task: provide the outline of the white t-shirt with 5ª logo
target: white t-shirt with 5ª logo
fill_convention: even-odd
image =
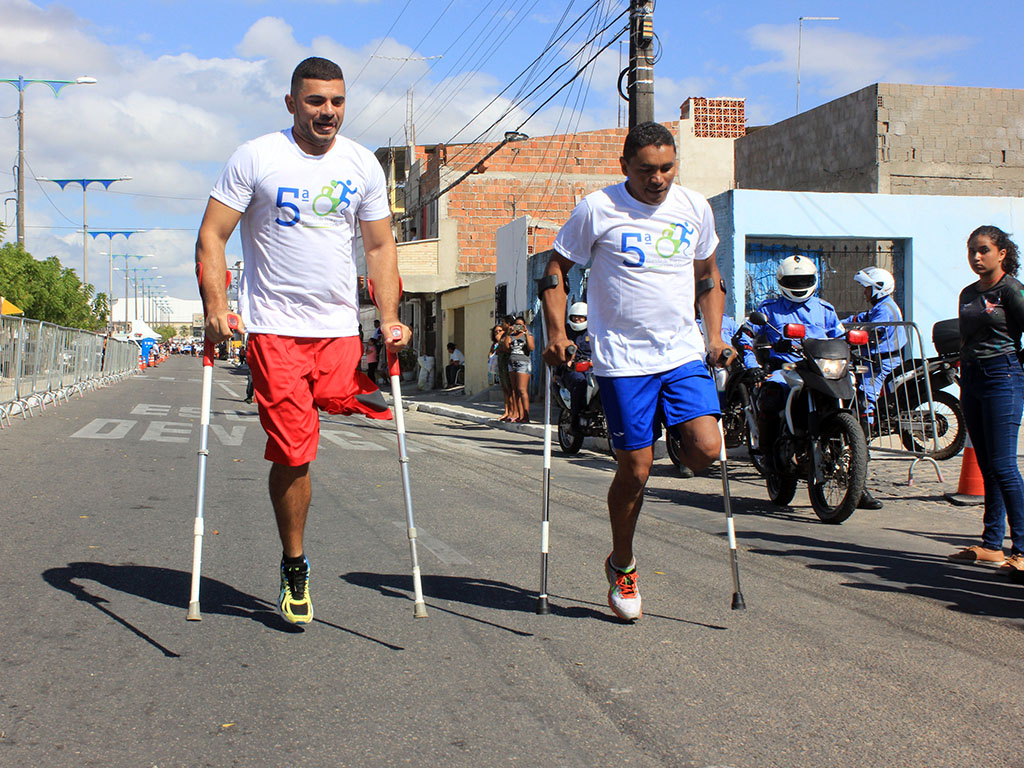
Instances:
[[[357,275],[353,247],[359,221],[374,221],[390,217],[391,212],[383,170],[371,151],[339,135],[330,151],[320,156],[308,155],[295,144],[290,128],[253,139],[240,146],[231,157],[211,193],[212,198],[242,213],[240,229],[244,261],[240,301],[242,318],[249,332],[320,338],[350,336],[358,333]]]
[[[654,206],[639,202],[622,183],[591,193],[577,205],[555,239],[554,250],[580,265],[592,264],[587,287],[588,321],[593,344],[594,372],[599,375],[619,377],[660,373],[704,356],[704,342],[695,320],[693,260],[712,258],[718,242],[710,206],[702,195],[673,183],[663,204]]]

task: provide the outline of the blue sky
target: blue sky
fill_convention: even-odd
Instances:
[[[615,23],[586,50],[583,43],[627,7],[627,0],[257,0],[43,1],[0,0],[4,42],[0,49],[0,78],[98,78],[97,85],[67,87],[57,99],[41,84],[26,89],[27,247],[38,259],[54,255],[82,273],[82,195],[32,178],[133,177],[106,190],[93,184],[88,197],[89,229],[147,230],[114,243],[114,253],[148,254],[172,297],[196,298],[192,268],[194,238],[211,184],[233,148],[246,139],[288,125],[282,99],[291,69],[305,55],[324,55],[342,64],[350,90],[344,133],[370,147],[405,142],[408,91],[411,86],[417,143],[500,137],[502,131],[517,127],[532,135],[616,126],[620,102],[614,88],[620,65]],[[701,5],[681,0],[657,0],[654,23],[662,54],[655,67],[656,118],[671,121],[687,96],[745,97],[749,124],[767,124],[792,116],[795,107],[798,17],[837,16],[839,21],[804,21],[801,50],[801,110],[805,110],[877,81],[1024,89],[1024,56],[1010,34],[997,37],[991,30],[1020,30],[1024,18],[1021,0],[992,0],[974,8],[985,15],[968,25],[961,3],[863,0],[746,1]],[[17,91],[0,83],[0,190],[10,199],[15,185]],[[531,84],[565,65],[533,99],[512,104],[521,82],[494,98],[538,56]],[[582,50],[588,59],[604,43],[612,43],[578,81],[542,108],[540,103],[577,68],[570,56]],[[89,281],[107,291],[107,240],[90,241]],[[4,203],[7,240],[14,240],[14,202]],[[556,47],[547,43],[579,16],[585,17]],[[235,241],[228,259],[241,257]],[[124,291],[115,274],[115,296]]]

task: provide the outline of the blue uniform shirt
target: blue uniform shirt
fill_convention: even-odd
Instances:
[[[758,309],[767,317],[768,323],[762,326],[754,326],[755,332],[761,333],[768,343],[772,345],[781,338],[784,326],[789,323],[800,323],[806,327],[806,338],[836,338],[845,334],[845,329],[840,321],[834,308],[831,304],[820,299],[815,295],[803,303],[795,302],[783,297],[764,301]],[[773,349],[770,357],[787,362],[797,362],[801,357],[796,353],[780,353]]]
[[[870,345],[869,350],[871,355],[880,357],[884,360],[889,359],[899,360],[902,356],[901,352],[907,341],[907,336],[904,327],[896,327],[869,329]],[[871,307],[868,311],[853,315],[844,319],[842,323],[864,323],[903,322],[903,316],[898,306],[891,296],[887,296]]]

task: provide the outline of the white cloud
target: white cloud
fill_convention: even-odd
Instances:
[[[968,37],[952,35],[920,37],[904,36],[886,38],[866,36],[837,29],[825,23],[804,30],[800,46],[800,70],[802,87],[807,87],[827,98],[834,98],[875,82],[910,82],[924,84],[940,83],[950,80],[951,74],[943,64],[944,58],[965,49],[972,42]],[[753,49],[765,51],[773,56],[769,61],[743,68],[738,75],[738,81],[743,82],[753,76],[784,73],[796,78],[798,47],[797,32],[792,25],[757,25],[747,32]]]

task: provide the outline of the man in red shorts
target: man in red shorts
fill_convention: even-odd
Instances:
[[[309,594],[309,563],[304,554],[303,535],[311,492],[309,464],[315,459],[319,435],[318,409],[337,414],[360,413],[379,420],[392,418],[375,384],[357,370],[362,351],[359,335],[357,276],[352,244],[358,231],[362,235],[369,279],[374,285],[387,347],[395,353],[409,342],[410,330],[398,321],[400,285],[385,177],[372,152],[338,134],[345,112],[345,85],[341,69],[329,60],[313,57],[298,64],[284,103],[294,118],[292,127],[248,141],[236,150],[213,188],[199,233],[195,255],[201,271],[207,338],[216,342],[231,337],[225,287],[225,245],[239,222],[244,259],[240,299],[242,319],[249,334],[248,356],[261,422],[268,436],[265,457],[271,463],[269,490],[283,548],[279,609],[288,622],[307,625],[314,616]]]

